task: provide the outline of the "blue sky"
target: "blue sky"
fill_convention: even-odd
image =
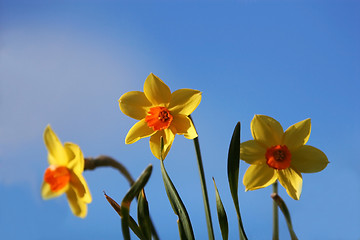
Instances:
[[[250,123],[255,113],[275,117],[285,128],[306,118],[312,118],[312,132],[308,143],[327,153],[330,163],[321,173],[303,175],[303,191],[299,202],[291,199],[281,186],[280,194],[287,203],[291,213],[295,230],[300,239],[360,239],[360,160],[357,152],[359,143],[360,91],[360,3],[356,1],[245,0],[241,1],[38,1],[0,0],[0,235],[2,239],[62,239],[66,237],[82,239],[122,239],[120,220],[103,196],[103,190],[119,202],[129,188],[126,180],[113,169],[100,169],[84,173],[93,197],[86,219],[77,219],[70,211],[65,196],[47,201],[41,200],[40,187],[44,171],[47,166],[47,154],[42,137],[45,126],[50,124],[63,142],[70,141],[79,144],[85,156],[110,155],[124,163],[136,178],[149,163],[154,165],[153,173],[146,188],[151,214],[162,239],[178,239],[176,220],[166,196],[161,177],[159,161],[151,155],[147,138],[129,146],[124,144],[126,133],[135,122],[119,110],[117,99],[126,92],[136,90],[142,91],[145,78],[151,71],[161,78],[173,91],[180,88],[193,88],[203,92],[202,102],[192,115],[199,134],[205,169],[216,238],[221,239],[215,208],[215,199],[211,176],[216,179],[230,222],[230,239],[236,239],[238,235],[236,216],[228,187],[226,172],[227,151],[233,129],[239,120],[242,124],[242,141],[251,139]],[[207,233],[193,143],[181,136],[177,136],[165,164],[189,212],[197,239],[207,239]],[[250,239],[269,239],[272,231],[271,187],[246,193],[240,181],[239,187],[240,205],[246,232]],[[289,239],[286,224],[280,216],[280,239]],[[240,180],[248,166],[241,162]]]

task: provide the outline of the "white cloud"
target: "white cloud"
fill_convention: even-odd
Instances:
[[[80,128],[79,133],[86,132],[90,129],[96,133],[107,127],[108,123],[116,121],[112,114],[121,116],[116,101],[124,91],[132,88],[130,79],[135,78],[131,75],[132,65],[125,61],[132,51],[122,48],[117,48],[116,52],[108,52],[109,48],[103,48],[102,39],[95,39],[85,34],[75,34],[71,31],[65,32],[54,31],[47,29],[33,28],[35,29],[19,29],[3,30],[1,34],[0,73],[0,181],[4,183],[11,183],[15,181],[26,181],[34,178],[34,169],[27,169],[31,164],[21,164],[28,160],[22,149],[27,145],[32,144],[44,150],[43,142],[38,142],[45,126],[49,123],[74,128]],[[9,156],[18,156],[18,161],[9,161]],[[19,169],[20,175],[13,172],[15,168]],[[102,127],[96,128],[96,123]]]
[[[106,97],[118,88],[119,95],[124,85],[131,83],[123,78],[128,74],[127,70],[132,66],[124,65],[124,61],[118,63],[109,52],[104,52],[96,41],[89,42],[88,36],[74,36],[71,32],[65,33],[52,32],[47,30],[25,30],[2,31],[2,43],[0,68],[1,90],[1,98],[0,107],[1,111],[0,144],[23,141],[33,136],[35,132],[41,131],[49,120],[60,119],[66,119],[71,113],[94,114],[94,109],[91,105],[106,101]]]

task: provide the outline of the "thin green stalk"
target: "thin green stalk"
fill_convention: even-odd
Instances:
[[[298,239],[294,231],[291,220],[290,213],[285,203],[281,197],[277,194],[273,193],[271,196],[271,197],[278,206],[280,210],[281,210],[285,218],[289,231],[291,239],[292,240],[298,240]]]
[[[214,240],[214,234],[211,216],[209,204],[207,189],[206,185],[205,176],[202,160],[201,154],[198,137],[197,137],[192,140],[194,140],[194,144],[197,157],[197,161],[198,165],[202,191],[204,205],[206,218],[208,233],[209,238],[210,240]],[[189,116],[191,120],[192,122],[192,120],[191,116]]]
[[[84,170],[93,170],[97,168],[98,167],[112,167],[120,171],[121,174],[126,178],[130,185],[131,186],[133,185],[135,181],[125,166],[110,156],[100,155],[100,156],[93,158],[95,157],[87,157],[83,160],[85,160]]]
[[[273,238],[271,239],[275,240],[279,240],[279,228],[278,211],[278,207],[277,203],[273,200]],[[273,194],[277,194],[278,192],[278,185],[277,180],[273,185]]]

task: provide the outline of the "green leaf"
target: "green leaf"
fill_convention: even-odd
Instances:
[[[229,148],[228,157],[228,164],[227,168],[228,172],[228,180],[232,197],[235,207],[238,219],[238,222],[240,234],[240,239],[247,239],[243,226],[241,218],[240,211],[238,196],[238,181],[239,175],[240,153],[240,122],[238,122],[234,130],[230,144]]]
[[[129,208],[125,207],[122,207],[121,210],[121,223],[123,236],[125,240],[130,240],[129,222],[130,215],[129,214]]]
[[[160,161],[161,165],[161,170],[165,187],[166,192],[174,212],[179,218],[178,227],[179,225],[180,236],[181,236],[185,235],[186,239],[190,240],[194,239],[194,236],[192,227],[189,216],[185,207],[176,189],[166,171],[163,161],[162,156],[161,157]],[[163,144],[163,140],[161,137],[161,150],[160,152],[162,153],[164,142]],[[181,229],[183,229],[183,233],[182,231]]]
[[[228,238],[228,224],[227,215],[220,197],[215,181],[214,177],[213,179],[215,189],[217,211],[219,223],[223,240],[227,240]]]
[[[152,171],[152,165],[149,165],[142,173],[140,176],[131,187],[123,199],[121,204],[122,208],[124,204],[124,206],[130,205],[131,201],[137,196],[138,196],[140,192],[145,186],[151,175]]]
[[[187,240],[183,227],[179,219],[177,221],[178,227],[180,238],[180,240]]]
[[[240,152],[240,122],[238,122],[234,130],[230,144],[229,148],[228,157],[228,178],[230,189],[231,194],[234,200],[234,201],[238,202],[238,182],[239,174]]]
[[[209,240],[213,240],[215,239],[214,234],[212,221],[210,208],[209,203],[207,188],[206,186],[205,173],[200,149],[199,138],[197,137],[193,139],[197,158],[198,167],[201,185],[203,200],[205,213],[207,228],[208,232]],[[193,121],[190,115],[189,116],[190,120]]]
[[[138,199],[138,220],[139,226],[145,237],[146,238],[144,239],[151,240],[151,222],[150,218],[149,213],[148,203],[146,199],[145,192],[143,189],[139,194]]]
[[[119,204],[105,193],[105,192],[104,190],[104,194],[107,200],[114,209],[118,214],[121,218],[121,208]]]
[[[292,240],[298,240],[298,239],[293,229],[293,228],[291,220],[290,213],[285,203],[281,197],[277,194],[275,193],[271,195],[271,196],[282,212],[286,220],[287,225],[289,230],[290,235]]]
[[[141,229],[138,226],[134,219],[130,216],[129,217],[129,225],[132,230],[139,238],[140,239],[144,239]],[[104,192],[104,194],[107,200],[111,205],[114,209],[119,215],[121,218],[122,213],[121,212],[121,208],[119,204],[114,200],[110,197]]]
[[[135,220],[130,216],[129,217],[129,225],[130,229],[134,232],[139,239],[144,240],[146,239],[143,234],[141,229],[140,228],[137,224]]]
[[[125,196],[122,201],[121,206],[121,216],[122,222],[121,220],[123,236],[125,240],[129,240],[130,239],[129,226],[130,215],[129,214],[130,209],[130,205],[132,201],[135,197],[139,195],[140,191],[144,188],[151,175],[152,169],[152,165],[149,165],[135,182]]]

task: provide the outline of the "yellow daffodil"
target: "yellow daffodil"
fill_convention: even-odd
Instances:
[[[84,157],[78,145],[68,142],[63,145],[58,138],[49,125],[48,125],[44,132],[44,140],[48,153],[48,161],[50,165],[46,170],[44,176],[44,180],[41,189],[41,194],[43,199],[48,199],[60,196],[64,193],[66,193],[69,204],[73,214],[84,219],[87,213],[87,204],[91,202],[92,198],[85,180],[82,174],[84,167]]]
[[[312,173],[321,171],[327,166],[328,160],[325,154],[317,148],[307,145],[306,144],[309,138],[311,130],[311,119],[306,119],[291,126],[284,132],[282,127],[279,122],[272,118],[264,115],[255,115],[251,123],[251,130],[254,140],[247,141],[241,144],[240,149],[240,158],[251,165],[247,170],[243,178],[243,182],[247,190],[253,190],[266,187],[272,184],[278,179],[280,183],[285,189],[291,198],[299,200],[302,188],[302,173]]]
[[[129,131],[125,140],[125,144],[131,144],[142,138],[150,137],[150,148],[154,156],[160,159],[160,138],[163,137],[164,143],[164,151],[161,155],[165,158],[170,149],[176,134],[184,135],[187,139],[193,139],[198,136],[194,126],[191,120],[188,116],[197,108],[201,100],[201,92],[197,90],[187,89],[179,89],[172,93],[167,85],[158,77],[151,73],[144,82],[144,92],[137,91],[133,91],[126,93],[120,97],[119,104],[121,111],[128,116],[141,121],[138,121]]]

